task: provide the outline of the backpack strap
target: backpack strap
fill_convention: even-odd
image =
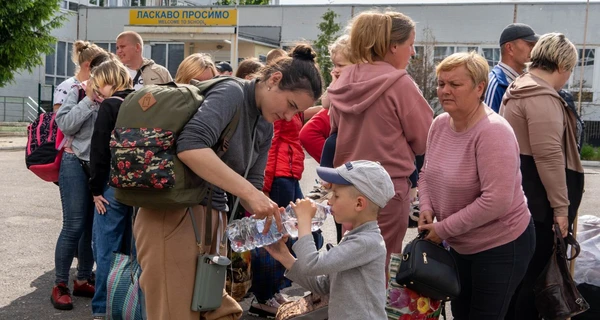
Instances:
[[[148,66],[147,65],[144,65],[137,71],[136,75],[133,80],[133,85],[135,85],[138,81],[142,74],[144,69]]]

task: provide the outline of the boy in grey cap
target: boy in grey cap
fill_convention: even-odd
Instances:
[[[330,319],[388,319],[385,311],[386,295],[386,285],[385,264],[386,250],[384,241],[377,223],[377,216],[379,212],[395,194],[392,180],[384,168],[376,162],[360,160],[349,162],[337,168],[318,167],[317,173],[321,179],[332,184],[332,195],[329,201],[332,213],[337,223],[344,223],[352,227],[344,236],[338,245],[327,251],[319,252],[316,248],[311,232],[311,221],[316,211],[315,205],[307,199],[299,200],[292,206],[298,218],[298,240],[293,246],[297,259],[292,256],[285,244],[286,238],[266,248],[269,253],[287,268],[285,276],[318,295],[330,295],[328,314]]]

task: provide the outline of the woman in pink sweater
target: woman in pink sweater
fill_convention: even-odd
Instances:
[[[452,54],[437,65],[438,87],[438,98],[446,112],[435,119],[429,132],[425,162],[419,182],[420,210],[419,231],[428,231],[426,239],[439,243],[446,240],[457,263],[462,289],[460,296],[452,301],[452,313],[455,319],[504,319],[512,296],[524,275],[535,248],[535,231],[522,188],[518,144],[513,131],[507,121],[493,111],[482,102],[488,79],[488,63],[482,56],[473,52]]]
[[[405,70],[410,59],[414,54],[415,24],[410,18],[398,12],[363,12],[352,21],[350,39],[350,61],[355,64],[346,67],[336,82],[328,88],[328,93],[331,103],[330,112],[332,132],[338,132],[333,166],[336,167],[353,160],[362,159],[379,162],[390,175],[395,187],[395,195],[381,211],[378,218],[378,223],[385,241],[387,252],[386,266],[391,253],[398,253],[402,251],[402,242],[407,229],[410,203],[409,195],[410,183],[408,178],[415,169],[415,155],[422,155],[425,151],[427,134],[433,118],[433,112],[414,82]]]

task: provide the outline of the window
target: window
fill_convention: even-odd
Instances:
[[[77,0],[70,1],[64,0],[61,4],[61,8],[72,11],[78,11],[79,3],[79,1]]]
[[[456,52],[470,52],[474,51],[478,53],[479,51],[477,46],[457,46],[456,48]]]
[[[173,77],[176,73],[180,63],[184,60],[184,44],[180,43],[152,43],[151,55],[151,59],[156,63],[166,67]]]
[[[585,49],[585,55],[582,49],[578,49],[578,54],[579,60],[573,71],[570,79],[565,87],[573,94],[575,101],[577,101],[579,96],[582,66],[583,64],[583,70],[582,95],[582,102],[591,102],[594,100],[593,95],[594,77],[595,49]]]
[[[500,63],[500,48],[482,48],[483,54],[483,55],[486,59],[488,61],[488,65],[491,67],[495,66],[499,61]]]
[[[114,42],[108,43],[104,43],[100,42],[98,43],[94,43],[107,51],[111,52],[115,54],[116,54],[116,43]]]
[[[434,63],[438,63],[442,61],[443,59],[452,54],[456,52],[456,47],[452,46],[438,46],[434,47]]]
[[[50,47],[55,51],[51,54],[46,55],[45,60],[45,83],[49,85],[57,85],[68,78],[74,76],[76,68],[75,64],[71,61],[70,56],[73,44],[67,42],[59,41]]]

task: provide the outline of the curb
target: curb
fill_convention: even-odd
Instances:
[[[583,166],[594,167],[600,167],[600,161],[580,160]]]
[[[0,151],[16,151],[25,150],[26,146],[10,146],[6,147],[0,147]]]

